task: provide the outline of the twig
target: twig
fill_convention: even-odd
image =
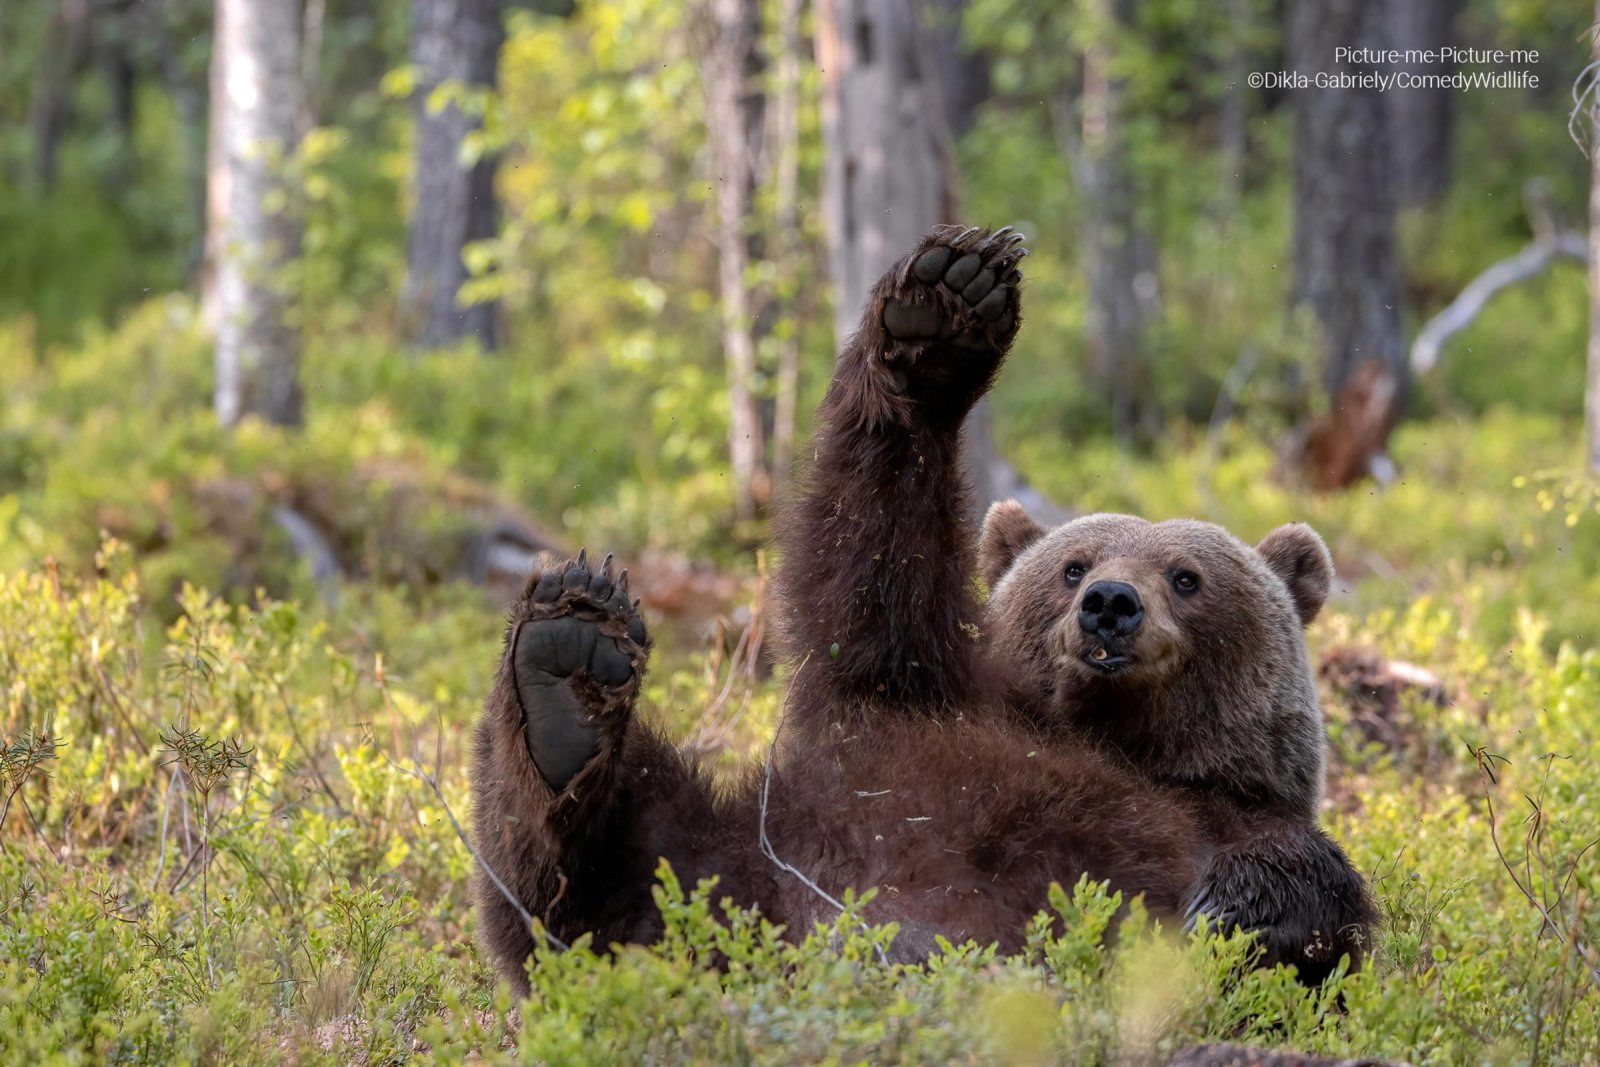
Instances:
[[[793,876],[812,892],[842,914],[848,910],[842,902],[830,894],[803,872],[777,855],[767,831],[767,817],[775,749],[786,717],[787,697],[786,693],[785,711],[781,713],[765,762],[764,779],[761,791],[758,828],[760,850],[780,870]],[[879,944],[874,946],[881,962],[887,966],[890,962],[883,946]],[[809,653],[791,679],[790,689],[809,659]],[[861,929],[870,933],[871,926],[864,919],[858,921]]]
[[[304,755],[307,767],[321,789],[333,804],[336,811],[343,811],[344,807],[338,795],[319,767],[317,757],[303,737],[299,727],[298,716],[280,678],[274,676],[267,679],[277,693],[290,729],[292,739]]]
[[[202,913],[203,919],[202,928],[205,935],[205,962],[212,987],[215,988],[215,974],[210,933],[209,884],[208,872],[211,859],[209,807],[208,798],[209,794],[205,792],[202,796],[201,819],[201,832],[202,850],[206,853],[201,864]]]
[[[47,854],[54,854],[55,850],[51,847],[50,842],[41,825],[33,813],[25,795],[19,795],[23,808],[28,819],[45,850]]]
[[[761,622],[757,614],[742,631],[727,664],[725,680],[718,694],[702,713],[695,731],[685,742],[685,747],[697,751],[706,751],[720,745],[734,725],[740,720],[751,702],[752,688],[747,683],[740,706],[721,723],[713,726],[711,720],[725,708],[730,698],[734,684],[747,662],[753,662],[752,635]],[[754,643],[754,648],[759,648],[759,638]],[[745,671],[747,682],[749,673]]]
[[[151,753],[151,747],[140,734],[129,713],[122,703],[112,683],[106,674],[101,663],[98,636],[92,641],[90,660],[96,675],[106,693],[112,707],[127,729],[133,740],[147,757]]]
[[[511,905],[533,933],[538,934],[563,952],[568,952],[572,947],[553,934],[525,908],[506,884],[478,852],[458,820],[442,790],[438,789],[438,778],[426,773],[416,764],[416,760],[411,760],[411,766],[403,766],[391,759],[389,753],[379,750],[387,763],[401,773],[423,783],[432,792],[440,807],[445,809],[445,819],[450,819],[451,828],[461,840],[461,844],[488,876],[501,896],[506,898],[506,902]]]
[[[1587,99],[1595,93],[1600,83],[1600,59],[1596,59],[1584,67],[1575,78],[1571,88],[1573,106],[1569,113],[1568,124],[1569,136],[1587,158],[1594,147],[1584,139],[1582,126],[1580,121]]]
[[[1519,891],[1538,913],[1545,928],[1562,944],[1575,954],[1596,986],[1600,988],[1600,967],[1593,963],[1589,948],[1576,936],[1576,930],[1570,935],[1563,930],[1544,901],[1535,896],[1530,887],[1518,874],[1515,867],[1505,853],[1499,839],[1497,829],[1497,817],[1492,798],[1492,789],[1486,788],[1484,798],[1492,844],[1501,865]],[[1477,762],[1481,773],[1491,786],[1498,782],[1493,769],[1493,762],[1509,763],[1505,758],[1487,752],[1485,748],[1468,745]],[[1559,899],[1556,908],[1561,908]]]
[[[167,855],[167,839],[172,801],[172,793],[180,775],[175,770],[169,777],[169,784],[165,793],[160,832],[160,850],[157,870],[152,880],[151,887],[153,893],[158,886],[165,867]]]

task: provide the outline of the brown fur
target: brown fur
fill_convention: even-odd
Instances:
[[[1316,825],[1324,774],[1324,732],[1320,704],[1301,628],[1318,614],[1331,585],[1332,561],[1320,538],[1304,524],[1282,526],[1253,549],[1219,527],[1187,519],[1155,523],[1131,516],[1093,514],[1046,533],[1009,502],[992,507],[979,556],[995,579],[985,625],[993,670],[1013,681],[1013,701],[1057,747],[1083,743],[1192,798],[1215,854],[1189,904],[1219,920],[1262,930],[1269,961],[1295,962],[1307,979],[1318,980],[1345,954],[1360,962],[1373,915],[1364,882]],[[1097,581],[1123,582],[1137,590],[1145,615],[1130,637],[1103,640],[1078,624],[1078,607]],[[1095,654],[1104,649],[1127,657],[1125,666],[1097,670]],[[1181,573],[1198,579],[1193,592],[1180,592],[1174,582]],[[1069,580],[1067,567],[1081,568],[1081,576]]]
[[[1320,707],[1294,597],[1265,557],[1217,526],[1187,519],[1153,524],[1133,516],[1100,514],[1082,518],[1039,536],[1015,555],[992,593],[985,628],[998,669],[1016,681],[1018,704],[1032,709],[1045,732],[1072,731],[1102,742],[1152,777],[1177,786],[1205,785],[1253,805],[1313,818],[1320,799],[1324,748]],[[1085,655],[1094,643],[1077,623],[1077,605],[1083,593],[1097,580],[1125,581],[1139,590],[1147,618],[1129,646],[1133,662],[1111,676],[1095,670]],[[1201,588],[1190,598],[1174,593],[1169,579],[1180,568],[1198,575]],[[1329,583],[1326,570],[1297,578],[1318,607]],[[1071,561],[1087,567],[1075,589],[1061,575]],[[1281,531],[1264,543],[1281,546]]]
[[[960,456],[960,423],[995,375],[1019,321],[1015,243],[1006,234],[939,228],[875,287],[861,329],[841,355],[798,495],[775,526],[784,555],[777,579],[784,655],[794,671],[764,813],[760,767],[723,797],[690,762],[631,717],[645,647],[616,638],[635,666],[627,682],[605,690],[578,670],[564,689],[522,686],[524,672],[550,669],[518,652],[516,626],[565,608],[537,602],[538,576],[518,612],[475,748],[476,836],[485,859],[510,882],[522,905],[564,939],[648,940],[659,926],[648,893],[656,857],[665,856],[685,881],[716,872],[723,892],[802,933],[833,908],[795,876],[778,869],[759,848],[763,824],[774,853],[830,893],[881,886],[872,917],[903,924],[896,955],[926,956],[935,933],[1014,948],[1050,885],[1089,873],[1171,915],[1200,888],[1230,887],[1240,841],[1261,838],[1234,793],[1305,822],[1320,780],[1320,755],[1307,757],[1303,705],[1266,728],[1297,761],[1286,785],[1244,757],[1261,752],[1262,710],[1284,695],[1300,699],[1294,654],[1304,655],[1294,608],[1262,558],[1201,523],[1169,527],[1179,544],[1216,557],[1218,589],[1268,587],[1275,615],[1224,621],[1257,658],[1231,653],[1229,670],[1182,671],[1221,640],[1174,607],[1153,608],[1149,631],[1171,656],[1151,656],[1151,691],[1184,692],[1183,713],[1212,717],[1196,723],[1152,697],[1137,751],[1125,750],[1099,712],[1110,709],[1061,660],[1071,641],[1058,624],[1069,609],[1049,556],[1093,530],[1096,544],[1133,545],[1112,564],[1156,599],[1153,579],[1132,563],[1155,551],[1142,520],[1102,516],[1046,535],[1009,508],[985,544],[983,571],[996,585],[986,631],[971,577],[975,563]],[[547,781],[535,769],[528,722],[555,706],[526,707],[554,691],[575,694],[584,730],[599,732],[592,760],[569,780]],[[482,941],[503,972],[519,985],[532,942],[516,912],[483,877],[477,883]],[[1236,719],[1254,730],[1253,748],[1235,747],[1225,730]]]

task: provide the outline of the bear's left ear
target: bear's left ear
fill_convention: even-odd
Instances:
[[[1033,520],[1016,500],[1004,500],[992,504],[985,517],[978,553],[979,571],[984,582],[991,590],[1022,552],[1045,533],[1045,529]]]
[[[1302,624],[1307,625],[1315,618],[1327,599],[1334,571],[1331,555],[1322,539],[1310,526],[1300,523],[1291,523],[1274,530],[1256,547],[1271,569],[1284,581],[1293,599]]]

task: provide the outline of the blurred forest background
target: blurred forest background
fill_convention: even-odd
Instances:
[[[1598,1062],[1600,1025],[1593,737],[1600,717],[1600,331],[1591,235],[1600,235],[1593,8],[1567,0],[4,0],[0,13],[0,969],[0,1048],[128,1060],[482,1056],[869,1057],[1095,1061],[1217,1036],[1433,1062]],[[1043,519],[1103,509],[1212,518],[1248,539],[1299,518],[1327,536],[1341,575],[1331,614],[1312,631],[1331,722],[1330,825],[1377,884],[1387,920],[1376,966],[1316,998],[1272,977],[1230,978],[1239,951],[1197,938],[1180,965],[1134,936],[1099,946],[1110,916],[1087,890],[1058,901],[1089,933],[1000,966],[974,950],[937,968],[877,970],[850,922],[800,950],[707,931],[707,904],[663,889],[674,932],[653,954],[550,957],[519,1025],[471,952],[465,851],[448,818],[467,809],[462,740],[494,667],[502,609],[538,551],[611,550],[630,565],[661,642],[646,697],[652,714],[721,768],[764,750],[782,693],[761,653],[766,527],[868,284],[939,221],[1018,226],[1030,236],[1022,331],[1004,376],[969,428],[980,498],[1020,497]],[[1536,51],[1513,61],[1367,66],[1376,73],[1513,75],[1502,87],[1369,90],[1251,87],[1264,71],[1337,72],[1336,47]],[[719,978],[707,958],[765,961]]]
[[[1025,330],[1011,370],[973,428],[981,497],[1022,494],[1045,511],[1116,506],[1116,467],[1132,458],[1270,461],[1278,483],[1332,491],[1374,478],[1381,487],[1446,458],[1437,444],[1397,466],[1390,430],[1431,422],[1523,456],[1528,472],[1566,460],[1518,437],[1581,439],[1585,389],[1587,160],[1567,128],[1591,14],[1576,4],[1519,0],[1317,4],[984,0],[809,8],[799,0],[510,4],[487,0],[346,3],[339,0],[10,0],[1,37],[0,308],[9,402],[0,459],[0,555],[87,560],[104,529],[149,554],[188,553],[172,572],[220,589],[281,588],[287,549],[325,573],[434,579],[517,559],[514,550],[577,541],[746,564],[868,283],[933,222],[1015,223],[1032,236]],[[1335,71],[1339,44],[1415,48],[1439,44],[1537,51],[1536,63],[1463,65],[1461,72],[1529,71],[1537,88],[1298,92],[1248,87],[1254,71]],[[1516,284],[1446,328],[1423,329],[1483,271],[1516,255]],[[1377,68],[1450,75],[1454,63]]]

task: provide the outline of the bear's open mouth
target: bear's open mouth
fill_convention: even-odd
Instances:
[[[1083,662],[1093,669],[1104,674],[1114,674],[1133,663],[1133,656],[1115,651],[1101,644],[1082,655]]]

